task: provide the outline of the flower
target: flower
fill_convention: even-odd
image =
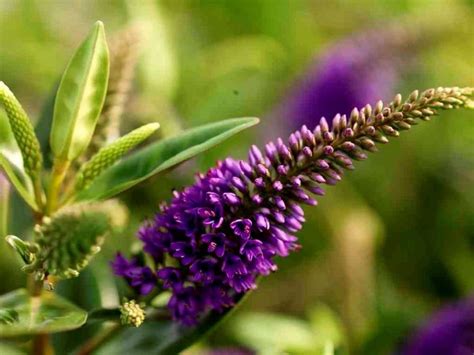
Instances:
[[[399,95],[386,107],[380,102],[373,108],[369,105],[360,110],[354,110],[349,118],[338,115],[332,120],[331,128],[324,117],[313,131],[304,126],[290,136],[286,144],[281,138],[267,144],[263,152],[256,146],[251,147],[247,161],[228,158],[220,162],[206,173],[197,175],[196,182],[182,191],[175,191],[170,204],[163,204],[154,219],[145,223],[138,233],[144,244],[144,250],[155,262],[156,276],[149,267],[139,265],[135,259],[130,261],[118,254],[112,265],[116,274],[125,278],[132,288],[143,294],[151,291],[150,286],[158,283],[172,293],[168,306],[174,319],[186,325],[196,324],[202,315],[211,310],[220,311],[233,305],[238,296],[256,288],[256,279],[277,270],[276,257],[285,257],[300,248],[295,233],[301,229],[305,220],[302,204],[314,206],[318,202],[311,196],[323,194],[322,184],[334,184],[341,179],[344,169],[353,169],[353,160],[362,160],[367,157],[363,150],[374,151],[376,142],[388,143],[386,135],[395,136],[400,130],[411,126],[417,117],[428,118],[438,109],[460,107],[465,105],[474,91],[470,89],[441,89],[425,91],[420,97],[415,91],[404,104]]]
[[[420,35],[415,34],[399,26],[390,26],[384,29],[375,31],[364,31],[341,41],[329,48],[325,52],[309,69],[301,80],[297,82],[281,106],[281,116],[292,130],[304,124],[311,126],[316,125],[321,117],[333,118],[337,113],[349,114],[354,107],[362,107],[365,103],[388,98],[396,85],[401,73],[407,70],[406,66],[407,62],[412,61],[419,46]]]
[[[135,302],[135,300],[131,300],[129,301],[125,301],[120,307],[120,311],[121,315],[120,318],[122,325],[131,325],[135,327],[139,327],[145,319],[145,312],[140,305]]]
[[[472,355],[474,352],[474,298],[470,298],[455,304],[450,305],[440,310],[427,320],[421,327],[410,341],[406,348],[401,354],[405,355]]]

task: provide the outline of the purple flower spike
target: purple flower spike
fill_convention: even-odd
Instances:
[[[280,139],[267,145],[263,152],[254,146],[250,150],[249,161],[240,161],[227,158],[205,174],[198,175],[195,183],[180,192],[174,190],[172,201],[161,206],[154,219],[145,223],[137,234],[144,244],[144,252],[152,256],[154,269],[140,264],[137,259],[127,260],[119,253],[112,265],[115,273],[123,278],[139,293],[148,293],[157,285],[171,290],[172,294],[168,306],[174,319],[185,325],[195,325],[208,311],[220,311],[230,306],[243,293],[255,288],[255,280],[276,270],[275,258],[287,256],[300,248],[295,234],[302,228],[305,221],[302,204],[313,205],[318,204],[311,194],[323,195],[322,184],[335,184],[343,177],[344,169],[352,169],[352,160],[365,156],[363,150],[374,151],[376,142],[387,142],[384,132],[401,129],[415,123],[417,117],[426,118],[433,115],[433,108],[457,108],[467,104],[474,94],[470,88],[440,88],[420,94],[415,91],[404,104],[398,98],[386,107],[364,107],[363,117],[354,111],[349,120],[343,115],[334,120],[338,126],[330,128],[325,119],[311,132],[306,126],[290,135],[287,145]]]

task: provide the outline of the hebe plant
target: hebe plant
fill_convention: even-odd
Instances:
[[[354,169],[353,161],[367,159],[367,152],[376,152],[376,143],[384,143],[423,120],[428,120],[440,111],[472,106],[473,88],[439,88],[413,92],[404,102],[399,94],[387,106],[380,102],[353,110],[350,117],[338,115],[328,122],[324,117],[313,130],[304,126],[290,136],[287,142],[281,139],[267,144],[263,153],[255,145],[250,149],[248,161],[225,159],[207,173],[198,176],[196,183],[181,192],[175,192],[171,204],[164,204],[154,220],[145,223],[139,234],[145,248],[130,260],[119,254],[113,264],[114,269],[131,287],[131,299],[125,300],[120,308],[95,310],[88,313],[55,294],[54,285],[62,279],[77,277],[104,243],[111,226],[110,213],[100,207],[100,203],[152,176],[169,169],[258,122],[257,118],[237,118],[210,124],[134,149],[150,137],[159,127],[158,123],[147,124],[115,140],[109,138],[110,125],[116,125],[121,107],[110,109],[115,105],[122,105],[129,85],[121,85],[121,72],[130,79],[130,69],[124,69],[122,58],[110,58],[102,23],[98,22],[73,56],[62,77],[55,99],[48,147],[42,147],[48,155],[44,156],[28,115],[8,87],[0,81],[0,101],[7,115],[1,117],[0,165],[3,172],[30,208],[36,220],[33,239],[27,240],[14,236],[6,236],[6,241],[19,255],[29,276],[28,287],[0,296],[0,337],[32,336],[31,353],[43,354],[51,351],[47,334],[75,329],[94,321],[112,321],[116,324],[84,344],[78,353],[89,354],[117,332],[129,336],[133,330],[135,346],[152,339],[154,353],[176,353],[190,345],[215,324],[252,289],[256,288],[257,278],[276,270],[276,256],[283,257],[300,247],[295,236],[305,221],[301,204],[317,205],[312,195],[323,195],[322,184],[333,185],[341,179],[345,169]],[[152,299],[164,295],[169,297],[167,308],[159,308]],[[109,76],[110,66],[120,71]],[[127,325],[140,328],[124,330]],[[160,339],[153,340],[158,332]]]

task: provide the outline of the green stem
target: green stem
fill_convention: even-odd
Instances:
[[[43,188],[41,180],[42,179],[38,176],[33,179],[33,187],[35,199],[37,205],[39,210],[41,211],[43,208]]]
[[[9,209],[9,205],[10,189],[9,184],[6,180],[4,181],[0,181],[0,236],[1,238],[5,237],[8,233]],[[4,179],[1,175],[0,179]]]
[[[50,343],[48,334],[38,334],[34,336],[32,341],[31,352],[32,355],[54,355],[54,351]],[[38,300],[41,295],[43,288],[43,281],[36,280],[33,274],[28,276],[28,290],[32,298],[33,296],[33,301]]]
[[[48,193],[46,212],[47,215],[51,215],[57,209],[58,203],[58,196],[60,192],[62,183],[64,179],[70,164],[70,161],[57,160],[54,164],[51,177]]]

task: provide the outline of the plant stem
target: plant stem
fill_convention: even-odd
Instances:
[[[8,234],[9,212],[10,185],[2,175],[0,171],[0,238],[4,238]]]
[[[53,355],[54,351],[50,343],[48,334],[38,334],[32,339],[31,354],[34,355]],[[38,301],[43,289],[43,281],[36,280],[34,275],[28,275],[28,290],[30,294],[33,299],[38,299]]]
[[[70,164],[70,161],[64,160],[56,160],[54,164],[52,173],[51,180],[48,192],[47,204],[46,209],[46,214],[49,215],[53,213],[56,210],[58,202],[58,197],[61,187],[63,181]]]
[[[89,355],[102,346],[109,340],[122,328],[120,324],[114,324],[105,329],[100,333],[96,336],[92,338],[81,347],[77,353],[77,355]]]
[[[43,208],[43,188],[41,180],[42,179],[38,176],[34,178],[33,183],[33,187],[35,199],[36,202],[39,210],[41,211]]]

